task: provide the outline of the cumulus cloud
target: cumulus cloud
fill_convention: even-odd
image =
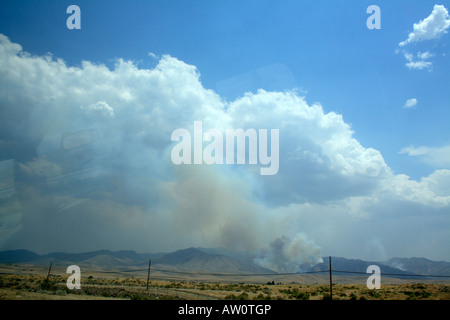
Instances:
[[[43,252],[106,249],[132,249],[145,252],[176,249],[189,246],[219,246],[234,249],[266,252],[258,259],[272,265],[273,248],[282,247],[285,260],[278,270],[290,270],[298,264],[319,261],[322,247],[332,251],[334,255],[358,256],[365,243],[380,243],[380,235],[386,242],[387,255],[402,255],[414,239],[382,222],[395,220],[395,225],[403,227],[410,217],[424,217],[408,226],[408,232],[417,232],[427,226],[444,225],[450,202],[448,170],[443,169],[419,181],[392,172],[379,151],[362,145],[355,139],[352,129],[338,113],[325,111],[319,103],[311,105],[295,91],[278,91],[256,90],[232,101],[226,101],[215,92],[202,86],[197,68],[168,55],[162,56],[154,69],[140,69],[131,61],[117,60],[113,69],[84,60],[79,67],[68,66],[63,60],[47,56],[34,56],[23,51],[21,47],[0,34],[0,160],[14,161],[14,171],[4,169],[14,176],[14,192],[18,198],[9,198],[9,211],[0,217],[3,226],[7,215],[21,218],[15,224],[8,220],[8,227],[12,234],[0,244],[2,248],[26,248]],[[171,132],[182,127],[192,131],[195,120],[202,120],[204,130],[211,128],[222,130],[229,128],[279,129],[279,172],[272,176],[260,176],[258,167],[250,165],[175,165],[169,160],[172,147]],[[439,243],[449,243],[448,230],[433,230],[432,237]],[[447,252],[445,246],[436,245],[415,253],[443,255]],[[20,206],[13,205],[20,198]]]
[[[450,20],[447,9],[442,5],[435,5],[432,12],[428,17],[413,25],[413,31],[409,34],[407,39],[399,43],[399,47],[402,48],[410,44],[429,40],[438,39],[448,32],[446,31],[450,26]],[[419,52],[415,55],[404,49],[400,49],[395,52],[402,52],[406,60],[406,66],[411,70],[421,70],[425,69],[431,71],[433,63],[428,60],[434,56],[434,54],[427,51],[423,52]]]
[[[442,5],[435,5],[431,14],[426,18],[413,25],[413,31],[409,34],[407,39],[399,43],[399,46],[402,47],[410,43],[419,42],[427,40],[438,39],[443,35],[447,33],[447,29],[450,27],[450,20],[447,9]]]
[[[114,112],[113,108],[108,105],[105,101],[99,101],[94,104],[92,104],[86,107],[82,106],[83,111],[84,109],[86,114],[91,115],[97,115],[108,118],[109,117],[114,117]]]

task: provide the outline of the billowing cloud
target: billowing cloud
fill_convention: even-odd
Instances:
[[[442,5],[435,5],[432,12],[428,17],[413,25],[413,31],[409,34],[407,39],[399,43],[399,46],[402,47],[410,43],[419,42],[427,40],[431,40],[440,38],[444,34],[446,34],[448,29],[450,26],[450,20],[448,12],[446,8]]]
[[[291,270],[292,264],[311,263],[321,258],[322,248],[333,254],[371,258],[371,248],[390,256],[409,254],[448,257],[448,213],[450,202],[448,171],[444,168],[419,181],[392,172],[379,151],[362,145],[355,139],[351,127],[336,112],[326,112],[320,104],[311,105],[295,91],[254,91],[232,101],[226,101],[215,92],[202,86],[197,68],[168,55],[162,56],[154,69],[140,69],[131,61],[118,60],[112,69],[85,60],[77,68],[50,56],[34,56],[23,51],[21,47],[0,34],[0,153],[5,163],[2,168],[8,205],[0,218],[2,226],[7,226],[10,236],[2,238],[1,248],[26,248],[42,252],[61,250],[132,249],[145,252],[176,249],[189,246],[221,247],[267,253],[259,260],[271,264],[274,247],[284,247],[285,264],[279,266],[279,270]],[[201,120],[205,131],[211,127],[222,131],[229,128],[279,129],[279,171],[275,176],[261,176],[256,165],[173,165],[170,156],[172,148],[171,133],[178,128],[192,129],[196,120]],[[433,247],[419,246],[420,242],[411,233],[432,237]],[[366,251],[367,257],[358,256]]]
[[[447,31],[450,26],[450,20],[447,9],[442,5],[435,5],[432,12],[428,17],[413,25],[413,31],[409,34],[407,39],[399,43],[399,47],[402,48],[413,43],[422,42],[428,40],[433,40],[441,38]],[[433,61],[428,61],[435,55],[429,51],[419,52],[416,55],[404,49],[396,49],[397,53],[402,52],[406,60],[406,67],[411,70],[423,70],[423,69],[431,71],[433,65]]]
[[[97,114],[104,117],[114,117],[114,112],[113,108],[108,105],[105,101],[99,101],[94,104],[92,104],[86,107],[82,106],[82,109],[86,111],[84,112],[89,115],[95,115]]]

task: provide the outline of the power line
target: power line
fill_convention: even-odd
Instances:
[[[393,276],[397,276],[416,277],[437,277],[450,278],[450,275],[433,275],[415,274],[405,274],[387,273],[381,273],[381,275],[387,276],[385,275]],[[366,275],[369,273],[364,272],[352,271],[338,270],[334,270],[333,268],[333,272],[344,273],[358,274],[362,274]]]
[[[228,273],[206,272],[184,271],[170,270],[166,269],[152,268],[152,271],[157,271],[167,273],[189,275],[214,276],[235,277],[275,276],[298,275],[303,275],[323,273],[328,273],[330,269],[322,270],[299,272],[264,273]],[[143,272],[149,270],[146,268],[144,269],[130,269],[110,271],[102,270],[88,269],[83,272],[89,273],[116,274],[124,273]],[[384,276],[409,277],[418,277],[441,278],[450,278],[450,275],[441,275],[419,274],[382,273],[380,274]],[[333,269],[332,273],[340,273],[355,274],[368,275],[369,273],[360,271],[338,270]],[[15,269],[21,269],[24,271],[32,271],[38,269],[45,269],[45,267],[35,266],[37,267],[24,267],[14,266]],[[62,267],[54,264],[52,270],[54,273],[55,267]],[[7,272],[0,272],[0,274],[7,274]]]
[[[280,273],[214,273],[198,272],[180,271],[168,270],[152,268],[152,270],[168,273],[184,274],[189,275],[202,275],[223,276],[271,276],[292,275],[309,274],[318,273],[329,272],[327,271],[316,271],[302,272]]]

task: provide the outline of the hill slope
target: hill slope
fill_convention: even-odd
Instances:
[[[450,263],[443,261],[434,261],[424,258],[412,257],[414,258],[392,258],[382,263],[386,265],[418,274],[435,275],[450,275]]]
[[[162,256],[153,260],[152,259],[152,264],[164,265],[174,267],[181,270],[198,271],[229,273],[273,273],[273,271],[263,268],[249,261],[245,261],[220,254],[211,254],[195,248],[189,248],[187,249],[179,250]]]
[[[129,250],[115,251],[103,250],[81,253],[70,253],[56,252],[42,255],[26,250],[14,250],[0,251],[0,263],[26,263],[38,265],[47,265],[51,262],[55,265],[65,265],[76,264],[80,266],[86,266],[93,269],[101,269],[146,268],[150,259],[152,259],[152,266],[164,270],[173,270],[194,272],[247,274],[276,273],[254,263],[251,259],[242,254],[224,251],[225,250],[216,251],[212,249],[189,248],[167,253],[138,253]],[[369,265],[379,265],[382,274],[415,275],[450,275],[450,263],[443,261],[434,261],[423,258],[393,258],[383,262],[366,261],[357,259],[348,259],[340,257],[331,257],[333,273],[346,274],[365,274]],[[328,257],[323,257],[324,262],[302,271],[329,271]]]
[[[350,275],[356,273],[361,273],[366,274],[367,268],[371,265],[376,265],[380,267],[382,273],[397,274],[401,275],[412,274],[411,272],[386,265],[379,262],[367,261],[356,259],[348,259],[340,257],[331,257],[331,267],[333,272],[341,274],[346,274]],[[323,262],[312,267],[309,271],[325,271],[329,270],[329,261],[328,257],[324,257]]]
[[[26,263],[38,265],[47,265],[51,262],[55,265],[67,265],[75,264],[95,269],[114,269],[128,267],[147,267],[150,258],[152,261],[152,266],[158,266],[162,269],[190,271],[197,271],[223,273],[272,273],[272,271],[261,267],[251,262],[219,254],[208,253],[198,249],[193,248],[189,248],[169,253],[147,254],[140,254],[133,251],[116,251],[102,250],[83,253],[69,253],[57,252],[41,255],[25,250],[11,250],[0,252],[0,263]]]

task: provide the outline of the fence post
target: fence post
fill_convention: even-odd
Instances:
[[[331,260],[331,256],[329,256],[329,270],[330,286],[330,298],[332,301],[332,273]]]
[[[148,291],[149,281],[150,276],[151,262],[151,258],[149,261],[148,271],[147,284],[147,289]]]
[[[49,278],[52,266],[52,260],[49,267],[47,278],[46,280],[48,283],[49,279]]]

